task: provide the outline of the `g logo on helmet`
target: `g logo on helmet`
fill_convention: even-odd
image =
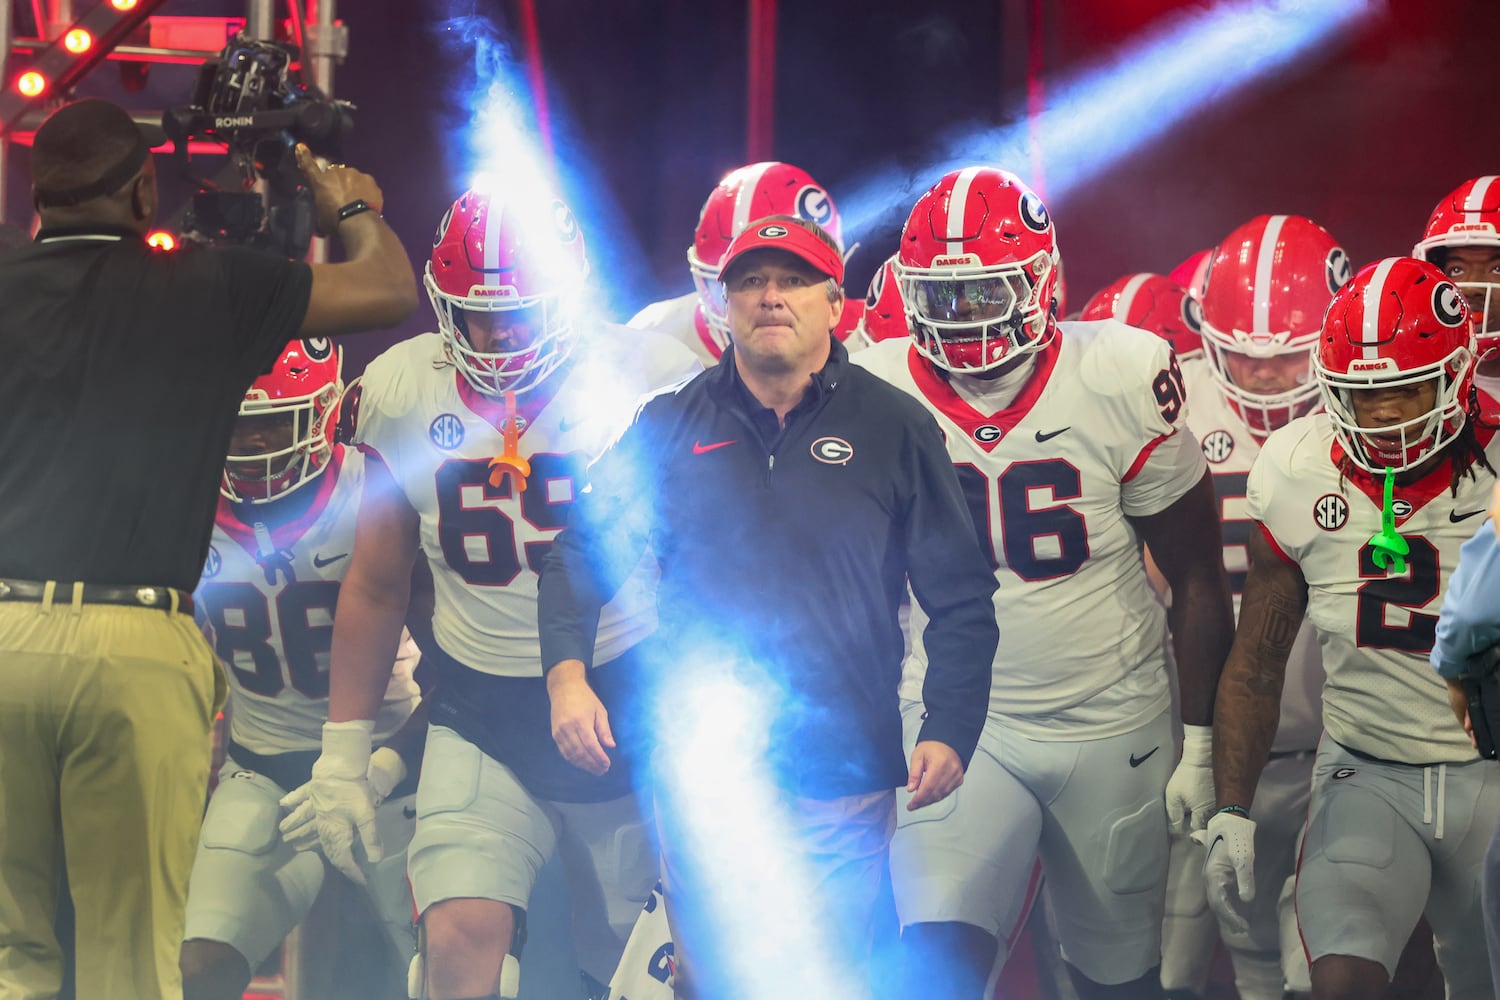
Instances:
[[[304,352],[311,361],[324,361],[331,356],[333,349],[332,342],[327,337],[320,337],[303,340]]]
[[[1019,204],[1019,212],[1021,220],[1028,228],[1037,233],[1044,233],[1050,228],[1050,220],[1047,210],[1038,196],[1032,192],[1027,192],[1022,197]]]
[[[809,185],[800,189],[795,198],[795,215],[825,228],[833,218],[833,203],[825,191],[817,186]]]
[[[1466,304],[1458,289],[1452,282],[1443,281],[1436,286],[1433,293],[1433,307],[1437,320],[1446,326],[1455,327],[1462,325],[1467,319]]]
[[[559,200],[554,200],[551,207],[553,221],[559,242],[570,243],[578,237],[578,226],[575,217],[566,204]]]
[[[1352,265],[1348,256],[1342,247],[1334,247],[1329,253],[1325,263],[1325,274],[1330,291],[1335,292],[1350,280],[1352,276]]]
[[[825,464],[838,465],[847,464],[852,458],[854,451],[851,445],[841,438],[828,436],[819,438],[812,443],[810,451],[813,458]]]
[[[756,233],[760,238],[777,239],[787,237],[789,230],[785,227],[778,224],[769,224],[761,227]]]
[[[453,206],[450,205],[439,224],[433,238],[433,245],[435,249],[442,241],[452,219],[453,215]]]
[[[884,283],[886,279],[886,267],[882,266],[873,277],[866,296],[866,305],[867,311],[875,310],[884,291]]]
[[[1195,333],[1202,334],[1203,316],[1202,306],[1196,297],[1184,296],[1181,305],[1181,313],[1184,323]]]

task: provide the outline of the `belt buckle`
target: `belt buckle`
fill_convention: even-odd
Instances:
[[[142,606],[153,607],[157,604],[158,596],[158,592],[156,588],[150,587],[140,587],[135,592],[135,596],[137,600]]]

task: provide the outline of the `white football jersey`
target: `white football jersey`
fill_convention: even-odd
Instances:
[[[1113,321],[1059,324],[1058,338],[1037,358],[1035,370],[1011,405],[993,413],[981,413],[965,400],[904,340],[887,340],[854,356],[857,362],[925,403],[942,428],[985,550],[992,555],[1000,585],[993,599],[1002,636],[994,663],[989,710],[1020,734],[1038,740],[1095,739],[1133,730],[1162,712],[1170,702],[1164,650],[1165,614],[1147,579],[1138,537],[1126,517],[1159,514],[1202,478],[1204,461],[1190,433],[1179,429],[1185,401],[1180,373],[1165,340]],[[919,701],[926,668],[923,631],[929,619],[917,601],[912,604],[912,651],[904,667],[901,696]]]
[[[424,334],[394,346],[371,362],[363,377],[355,440],[381,457],[420,519],[420,543],[432,570],[436,597],[433,631],[440,648],[470,668],[493,675],[541,676],[536,604],[538,572],[577,495],[587,483],[586,468],[633,416],[640,396],[702,370],[690,353],[660,334],[604,324],[581,338],[567,367],[516,399],[523,425],[517,447],[531,467],[524,491],[508,476],[492,483],[491,461],[503,453],[504,402],[475,393],[446,357],[440,334]],[[645,556],[618,595],[603,611],[597,637],[595,663],[611,660],[655,630],[655,563]]]
[[[627,322],[630,328],[656,331],[686,346],[706,368],[717,364],[722,350],[713,340],[707,324],[698,313],[699,299],[696,291],[678,297],[653,303],[640,310]]]
[[[231,738],[254,753],[269,754],[320,749],[327,707],[332,626],[338,594],[353,548],[358,505],[364,483],[364,455],[336,445],[329,469],[303,490],[315,491],[305,515],[282,525],[246,524],[237,516],[233,505],[221,497],[206,564],[195,597],[213,627],[217,655],[229,669]],[[420,654],[405,633],[376,724],[376,742],[395,732],[415,708],[419,695],[412,673]]]
[[[1198,357],[1181,365],[1188,392],[1188,425],[1201,445],[1219,499],[1224,541],[1224,562],[1233,595],[1236,619],[1248,568],[1248,544],[1254,525],[1246,510],[1246,493],[1249,471],[1261,447],[1219,389],[1207,361]],[[1289,655],[1282,696],[1280,720],[1272,752],[1315,750],[1322,731],[1321,694],[1324,676],[1315,630],[1305,619]]]
[[[1456,498],[1450,494],[1450,471],[1447,461],[1415,483],[1395,487],[1395,528],[1411,546],[1404,569],[1377,566],[1369,540],[1381,530],[1382,481],[1358,471],[1342,476],[1336,463],[1343,455],[1326,414],[1318,413],[1293,422],[1269,436],[1250,473],[1247,496],[1248,515],[1262,523],[1277,548],[1300,568],[1308,587],[1308,616],[1317,630],[1327,677],[1323,694],[1323,719],[1329,735],[1346,747],[1386,760],[1416,765],[1473,760],[1476,753],[1449,710],[1445,684],[1428,663],[1441,599],[1463,544],[1488,512],[1495,478],[1481,467],[1461,481]],[[1500,445],[1481,430],[1490,464],[1500,463]]]

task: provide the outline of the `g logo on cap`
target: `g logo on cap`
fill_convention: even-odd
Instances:
[[[760,237],[770,239],[784,238],[788,235],[789,231],[786,227],[778,224],[768,224],[760,228],[756,233]]]

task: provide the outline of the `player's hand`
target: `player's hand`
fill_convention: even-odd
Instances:
[[[1249,924],[1242,905],[1255,900],[1254,866],[1255,852],[1254,844],[1255,822],[1232,812],[1218,812],[1209,820],[1206,829],[1191,834],[1194,841],[1206,846],[1204,874],[1208,902],[1224,927],[1234,933],[1243,934],[1248,932]]]
[[[583,675],[555,678],[549,672],[548,691],[551,703],[551,729],[553,738],[562,756],[571,764],[591,774],[603,775],[610,769],[611,761],[607,751],[616,748],[605,707]]]
[[[1186,834],[1191,829],[1203,829],[1214,811],[1216,801],[1212,762],[1212,726],[1185,725],[1182,757],[1169,779],[1165,791],[1166,807],[1170,826],[1177,834]]]
[[[341,208],[356,200],[364,199],[378,214],[383,208],[383,193],[372,177],[358,170],[341,164],[327,165],[321,164],[304,143],[297,143],[294,152],[297,164],[314,196],[317,219],[317,233],[324,236],[331,235],[338,227],[338,213]]]
[[[1459,723],[1468,735],[1472,745],[1477,746],[1468,709],[1468,697],[1460,680],[1455,678],[1446,678],[1448,702]]]
[[[326,859],[352,880],[360,884],[365,882],[357,852],[361,852],[368,863],[378,862],[383,856],[375,821],[375,793],[367,776],[371,761],[370,742],[374,723],[368,720],[324,724],[322,753],[313,766],[305,797],[296,802],[299,789],[282,798],[281,806],[293,809],[279,824],[283,837],[298,836],[300,827],[310,823],[316,831],[318,845]]]
[[[284,841],[296,851],[314,851],[320,847],[314,813],[311,809],[299,811],[298,807],[310,797],[311,784],[309,780],[280,799],[280,804],[289,814],[280,827]],[[373,804],[378,808],[389,796],[392,790],[405,779],[407,772],[405,763],[396,751],[388,747],[381,747],[372,753],[367,773],[367,779],[373,795]],[[300,817],[296,822],[292,822],[292,813]]]
[[[911,755],[909,777],[906,789],[912,796],[907,806],[907,810],[912,811],[940,801],[962,784],[964,777],[964,767],[956,751],[946,744],[935,740],[925,740],[917,743]]]

